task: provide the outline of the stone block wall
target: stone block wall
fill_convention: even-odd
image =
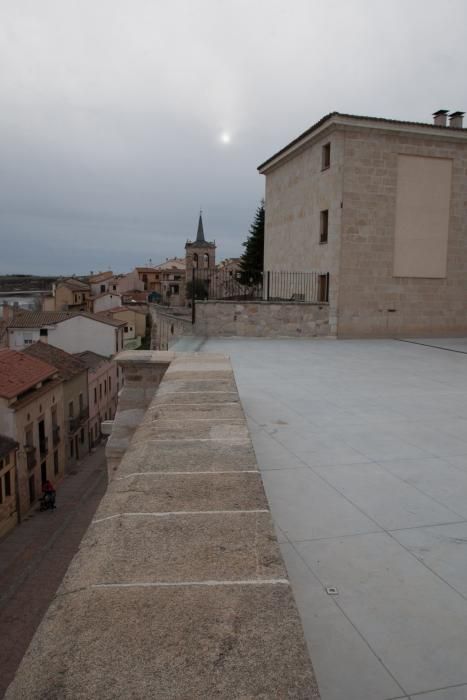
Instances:
[[[331,335],[329,320],[329,304],[254,301],[248,302],[220,301],[202,301],[196,303],[196,320],[194,328],[195,335],[211,337],[216,336],[280,337],[308,337],[327,336]]]
[[[316,271],[322,274],[330,273],[331,281],[329,292],[329,312],[332,332],[335,333],[337,298],[339,279],[340,242],[342,210],[341,211],[344,159],[344,133],[333,131],[323,135],[301,152],[267,173],[265,199],[265,228],[264,269],[274,271],[307,272]],[[320,243],[320,212],[328,209],[328,243]],[[322,147],[330,142],[330,167],[322,169]]]
[[[169,309],[159,307],[158,305],[151,305],[150,309],[152,318],[152,326],[151,349],[165,351],[169,349],[180,337],[193,334],[193,330],[190,309],[184,317],[170,313]]]
[[[407,134],[365,128],[345,131],[344,182],[338,304],[338,333],[339,337],[376,336],[464,335],[467,331],[467,165],[467,144],[443,136]],[[399,154],[452,159],[452,179],[448,242],[447,273],[445,278],[395,277],[393,271],[398,159]]]

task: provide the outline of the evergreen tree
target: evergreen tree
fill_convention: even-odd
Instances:
[[[243,277],[249,276],[253,273],[257,282],[263,270],[264,256],[264,231],[265,217],[264,200],[262,200],[257,209],[254,220],[250,227],[247,240],[242,244],[245,250],[240,260],[240,269]]]

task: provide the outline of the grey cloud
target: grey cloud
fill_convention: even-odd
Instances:
[[[467,18],[467,4],[462,0],[451,0],[447,7],[431,0],[372,2],[368,0],[234,0],[172,0],[168,2],[145,0],[40,0],[3,0],[0,6],[0,88],[2,96],[0,119],[0,231],[1,241],[0,272],[21,271],[79,273],[109,265],[121,271],[137,263],[183,254],[184,241],[195,233],[198,208],[204,207],[206,235],[217,240],[219,257],[238,255],[264,186],[255,166],[322,116],[332,110],[426,121],[435,108],[467,108],[464,76],[467,54],[463,33]],[[231,145],[221,145],[218,137],[225,129],[233,135]]]

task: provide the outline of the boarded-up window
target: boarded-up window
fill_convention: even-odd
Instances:
[[[447,159],[400,155],[398,159],[398,168],[393,276],[410,277],[443,278],[446,274],[452,161]]]

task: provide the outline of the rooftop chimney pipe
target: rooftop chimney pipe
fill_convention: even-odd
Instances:
[[[444,110],[442,109],[433,113],[434,121],[434,125],[446,127],[447,125],[447,118],[448,110]]]
[[[463,127],[463,117],[465,113],[460,111],[455,111],[457,112],[452,112],[449,116],[449,126],[452,128],[458,128],[462,129]]]

